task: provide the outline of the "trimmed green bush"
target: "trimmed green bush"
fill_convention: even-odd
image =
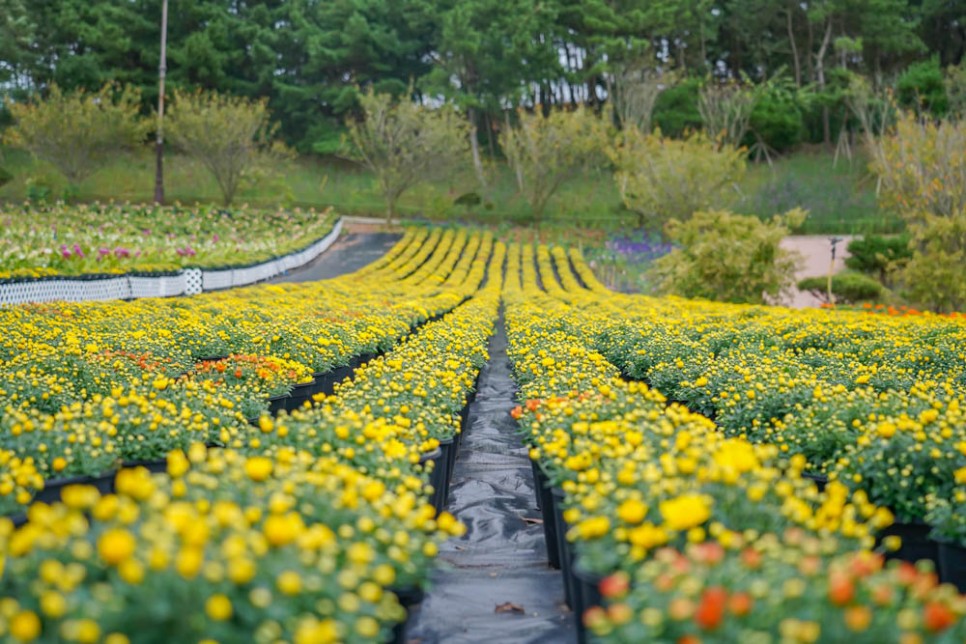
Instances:
[[[847,246],[850,257],[846,258],[845,263],[848,268],[873,277],[885,285],[889,284],[888,274],[891,265],[912,258],[912,251],[910,247],[910,239],[909,235],[887,236],[867,235],[851,240]]]
[[[935,116],[943,116],[948,112],[949,104],[945,80],[938,58],[934,57],[929,60],[910,65],[903,74],[899,77],[897,85],[897,96],[901,106],[919,111],[927,111]]]
[[[801,142],[804,132],[803,114],[799,106],[792,97],[783,92],[766,91],[761,94],[752,111],[749,123],[751,132],[758,135],[769,148],[780,153],[790,150]],[[757,141],[752,134],[745,138],[749,147]]]
[[[781,248],[780,243],[791,229],[801,224],[808,213],[798,208],[765,221],[753,215],[739,215],[726,211],[697,212],[687,221],[672,220],[667,226],[667,234],[676,247],[670,253],[656,260],[647,275],[657,293],[738,303],[765,303],[780,297],[794,287],[794,274],[801,256]]]
[[[652,123],[666,136],[677,138],[681,136],[688,130],[697,130],[702,128],[703,122],[698,109],[698,101],[701,84],[698,79],[689,79],[663,91],[656,100],[652,116]]]
[[[844,271],[832,276],[832,293],[837,303],[854,303],[880,300],[885,293],[885,289],[881,283],[862,273],[851,271]],[[824,301],[828,303],[828,276],[817,276],[804,279],[798,282],[798,290],[807,291]]]

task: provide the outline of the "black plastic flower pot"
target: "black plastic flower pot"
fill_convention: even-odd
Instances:
[[[471,401],[467,399],[467,401],[460,411],[460,432],[455,435],[457,447],[459,447],[463,436],[469,429],[469,412]]]
[[[877,545],[881,544],[883,539],[890,536],[897,536],[901,538],[901,545],[898,550],[886,553],[886,559],[897,559],[912,562],[923,560],[928,560],[938,566],[938,560],[939,556],[938,543],[930,538],[931,527],[922,522],[916,521],[912,522],[897,522],[877,534]]]
[[[938,545],[939,571],[940,579],[944,582],[952,584],[962,593],[966,593],[966,548],[962,544],[946,540],[939,540]]]
[[[548,507],[544,499],[544,495],[543,490],[545,486],[546,480],[541,468],[535,460],[530,459],[531,468],[533,481],[534,481],[534,490],[536,507],[543,513],[545,507]]]
[[[454,434],[454,438],[448,439],[450,445],[448,454],[447,473],[446,485],[447,489],[446,498],[449,496],[448,491],[451,484],[459,451],[458,444],[457,435]]]
[[[582,643],[587,641],[587,631],[584,621],[584,615],[588,609],[602,605],[602,597],[599,586],[604,577],[584,570],[578,563],[573,566],[573,574],[575,582],[575,604],[573,608],[578,642]]]
[[[122,469],[130,469],[139,467],[143,467],[152,473],[163,473],[167,472],[167,461],[166,457],[161,459],[129,461],[125,461],[122,466]]]
[[[444,468],[445,459],[441,448],[437,448],[432,451],[422,455],[419,462],[424,465],[431,461],[433,462],[433,467],[432,471],[429,475],[429,484],[433,487],[433,492],[429,500],[438,513],[441,511],[443,499],[443,485],[445,473]]]
[[[554,502],[548,479],[537,462],[531,460],[538,506],[541,511],[544,532],[547,551],[548,565],[555,569],[561,569],[559,545],[557,539],[556,524],[554,513]]]
[[[460,421],[461,431],[457,436],[456,444],[459,448],[464,434],[469,431],[470,423],[470,407],[477,398],[479,381],[481,376],[482,370],[478,370],[474,382],[472,389],[469,393],[461,410],[460,415]]]
[[[61,501],[61,494],[64,488],[73,485],[87,485],[95,487],[102,494],[108,494],[113,493],[115,472],[92,476],[85,475],[66,477],[45,481],[45,487],[35,494],[32,502],[40,502],[51,504]]]
[[[286,400],[284,408],[290,412],[302,407],[305,402],[311,398],[315,384],[313,383],[307,383],[295,385]]]
[[[572,569],[573,559],[570,545],[566,538],[568,527],[563,517],[563,511],[564,491],[559,488],[553,488],[551,493],[552,499],[555,532],[560,568],[562,572],[565,597],[565,601],[568,607],[574,610],[576,602],[575,591],[575,582]]]
[[[324,394],[327,396],[332,394],[336,385],[342,382],[347,378],[352,377],[356,368],[348,364],[333,369],[329,371],[314,374],[314,380],[311,395]]]
[[[801,478],[813,481],[815,484],[819,492],[824,492],[825,489],[828,483],[828,477],[824,475],[815,473],[803,472]]]
[[[269,404],[269,408],[268,410],[270,414],[275,415],[286,408],[286,402],[289,397],[289,393],[281,394],[277,396],[273,396],[268,399]]]
[[[438,466],[441,470],[439,474],[440,487],[438,494],[439,505],[437,505],[437,512],[441,512],[445,506],[448,498],[449,483],[452,469],[454,465],[456,450],[453,437],[445,440],[440,441],[440,449],[442,453]]]
[[[420,605],[424,599],[425,594],[422,588],[416,587],[406,587],[401,589],[392,588],[388,589],[395,594],[400,604],[407,612],[407,619],[396,624],[393,629],[389,641],[392,644],[405,644],[406,640],[406,632],[409,620],[412,616],[414,608]]]

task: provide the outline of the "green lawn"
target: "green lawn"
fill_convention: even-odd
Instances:
[[[833,165],[831,154],[802,152],[776,161],[773,166],[753,164],[733,195],[722,204],[739,212],[768,216],[800,205],[812,213],[800,233],[824,234],[894,232],[902,228],[897,216],[881,212],[875,204],[874,183],[861,160]],[[306,158],[288,164],[276,173],[242,189],[235,201],[263,206],[296,205],[320,207],[331,206],[345,214],[382,215],[385,209],[372,176],[347,164]],[[404,216],[419,216],[434,220],[464,220],[500,226],[526,225],[531,221],[529,207],[517,191],[512,174],[501,165],[491,169],[491,183],[486,204],[469,208],[452,204],[458,196],[477,189],[469,176],[447,185],[421,185],[403,197],[399,209]],[[634,217],[624,210],[608,173],[586,175],[565,185],[549,206],[546,227],[570,230],[576,228],[621,231],[633,226]],[[147,201],[153,196],[154,158],[148,149],[118,158],[117,163],[97,173],[78,187],[77,200]],[[15,178],[0,190],[0,201],[20,201],[28,198],[30,183],[47,185],[54,198],[64,193],[65,182],[49,165],[38,163],[20,151],[0,149],[0,162]],[[214,181],[203,168],[175,155],[166,157],[166,198],[171,203],[217,202],[221,196]]]

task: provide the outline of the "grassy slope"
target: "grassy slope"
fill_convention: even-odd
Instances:
[[[725,207],[765,216],[797,206],[808,208],[812,214],[801,233],[844,233],[893,232],[902,227],[895,216],[880,212],[875,206],[874,184],[861,161],[841,162],[834,169],[830,154],[802,152],[777,161],[773,166],[753,165]],[[290,204],[321,207],[330,205],[347,214],[381,215],[384,208],[371,175],[347,166],[303,159],[285,168],[279,175],[242,190],[236,201],[267,206]],[[404,195],[399,208],[404,215],[419,215],[433,219],[469,219],[497,225],[528,224],[529,208],[517,191],[512,175],[503,166],[493,169],[490,193],[492,208],[478,206],[468,210],[451,202],[462,193],[475,188],[466,178],[451,185],[423,185]],[[616,230],[632,225],[633,218],[623,211],[609,175],[588,175],[565,185],[549,207],[551,224],[570,229],[575,227]],[[146,201],[153,195],[154,162],[149,151],[125,157],[80,185],[79,200]],[[204,169],[172,154],[166,160],[166,199],[185,203],[217,201],[221,198],[216,184]],[[0,163],[15,175],[15,180],[0,189],[0,200],[15,201],[26,199],[30,177],[51,185],[54,195],[62,194],[65,182],[51,168],[18,151],[0,149]]]

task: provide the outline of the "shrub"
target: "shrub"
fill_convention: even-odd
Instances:
[[[801,142],[804,132],[803,114],[797,102],[787,92],[775,91],[763,91],[755,103],[750,116],[749,127],[771,151],[784,152],[796,146]]]
[[[429,108],[405,98],[397,102],[388,93],[377,93],[371,89],[359,97],[364,117],[359,121],[347,123],[348,137],[343,147],[343,154],[360,163],[375,174],[386,205],[387,220],[392,222],[398,201],[405,192],[424,182],[444,180],[466,167],[469,156],[469,124],[451,107]]]
[[[698,108],[698,104],[701,82],[697,79],[690,79],[679,84],[668,88],[657,97],[652,114],[652,123],[662,132],[666,135],[675,138],[683,136],[686,132],[702,128],[703,121]]]
[[[517,179],[519,189],[530,205],[535,220],[539,223],[549,200],[561,185],[585,170],[598,164],[607,136],[603,122],[585,106],[573,111],[555,110],[545,117],[538,111],[533,113],[519,111],[519,126],[506,129],[500,135],[500,144]]]
[[[908,259],[913,255],[909,246],[910,240],[909,235],[887,236],[867,235],[850,241],[847,248],[850,256],[845,259],[846,266],[854,271],[873,276],[881,283],[888,286],[890,269],[897,263]]]
[[[266,99],[254,101],[246,98],[223,95],[213,92],[183,92],[175,91],[173,103],[165,124],[165,131],[172,143],[189,157],[200,163],[211,172],[221,189],[224,205],[230,205],[243,179],[258,171],[270,169],[271,163],[286,155],[286,150],[273,141],[277,127],[271,124]]]
[[[918,111],[926,111],[935,116],[944,116],[948,111],[949,105],[944,76],[937,57],[910,65],[900,76],[897,83],[897,97],[901,106],[910,109]]]
[[[108,84],[96,92],[89,93],[81,90],[64,94],[56,85],[51,86],[46,96],[35,95],[31,100],[21,103],[10,102],[7,106],[16,124],[6,131],[5,140],[7,144],[27,150],[38,158],[51,164],[73,184],[78,184],[115,159],[118,152],[126,148],[132,148],[143,142],[149,126],[139,115],[140,95],[136,89]]]
[[[966,208],[951,216],[941,217],[929,214],[922,217],[911,227],[913,252],[912,256],[901,273],[907,297],[920,306],[941,313],[966,311],[966,226]]]
[[[921,119],[909,112],[899,116],[892,132],[872,141],[873,166],[880,183],[880,201],[884,207],[893,209],[913,220],[923,215],[949,216],[966,208],[966,121]]]
[[[844,303],[854,303],[879,300],[884,294],[883,284],[864,274],[851,271],[844,271],[832,276],[831,289],[835,302]],[[808,291],[824,302],[829,302],[828,295],[828,276],[817,276],[803,279],[797,285],[799,290]]]
[[[945,86],[950,115],[959,118],[966,118],[966,62],[962,62],[957,66],[951,66],[947,68],[945,78]]]
[[[748,130],[751,116],[757,102],[759,93],[755,89],[733,81],[722,83],[711,81],[699,90],[698,109],[701,116],[705,132],[714,139],[733,146],[740,145]]]
[[[615,177],[622,200],[627,209],[637,214],[639,227],[647,226],[658,229],[670,219],[685,220],[696,211],[713,207],[727,190],[741,179],[746,169],[745,151],[725,143],[717,143],[701,132],[694,132],[682,139],[671,139],[662,136],[660,132],[644,134],[634,128],[624,131],[617,144],[608,150],[615,169]]]
[[[699,211],[688,221],[671,221],[667,227],[667,233],[676,246],[669,254],[656,260],[648,275],[658,293],[742,303],[761,303],[778,298],[792,289],[798,256],[781,248],[780,243],[792,227],[800,225],[807,213],[799,208],[765,221],[753,216],[739,215],[726,211]]]

